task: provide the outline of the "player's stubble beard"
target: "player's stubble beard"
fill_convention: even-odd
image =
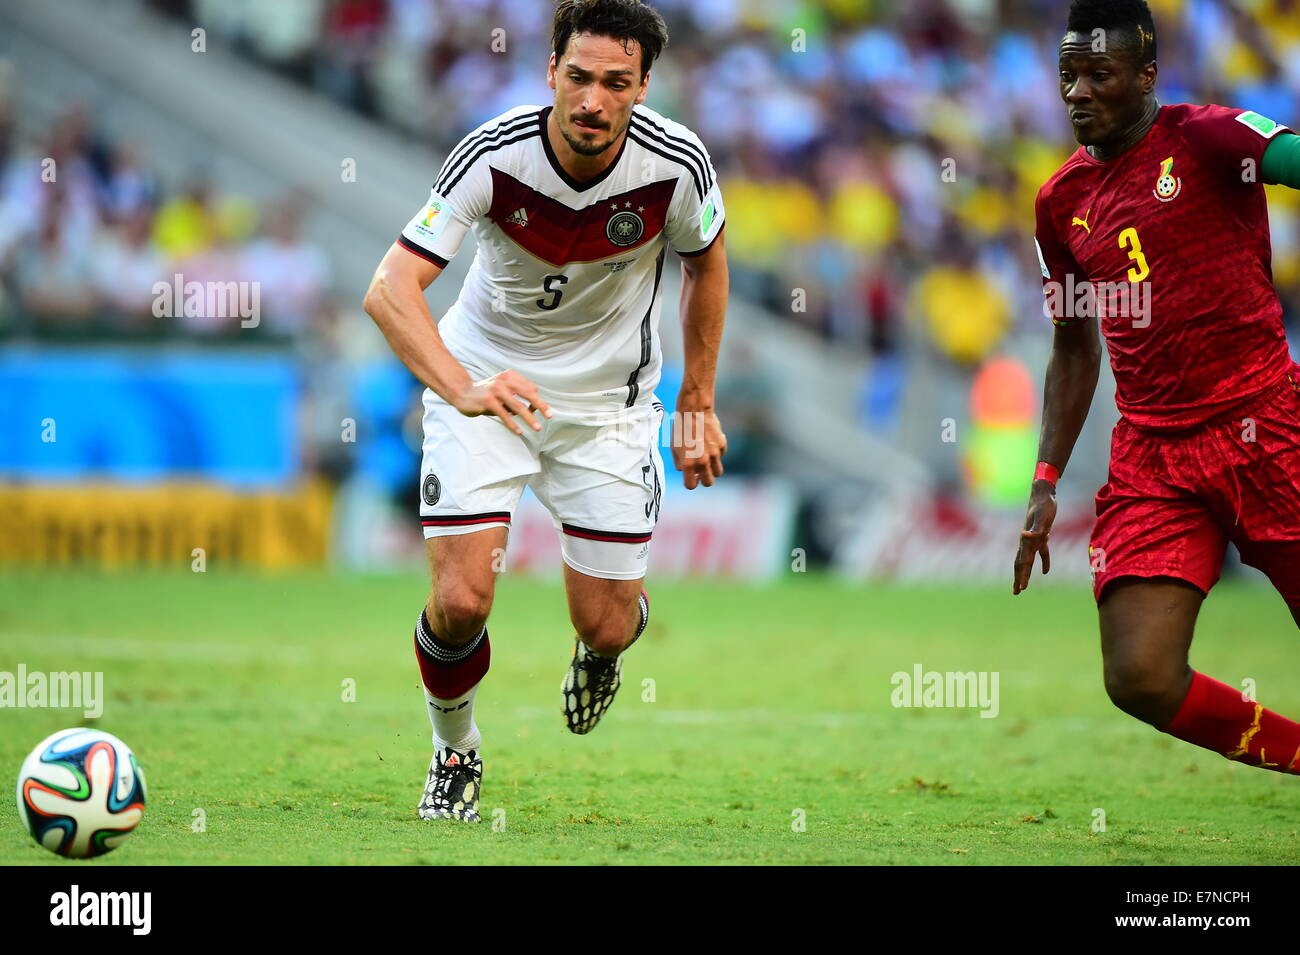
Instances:
[[[1126,114],[1112,115],[1108,126],[1089,135],[1081,130],[1076,130],[1076,139],[1094,158],[1106,161],[1124,154],[1144,138],[1154,123],[1160,107],[1154,92],[1143,97],[1137,109]]]
[[[630,117],[621,130],[603,143],[597,143],[582,139],[572,134],[565,125],[559,123],[559,131],[571,149],[577,154],[590,157],[601,155],[616,143],[630,125]],[[575,116],[570,121],[576,120],[589,121],[587,117]]]

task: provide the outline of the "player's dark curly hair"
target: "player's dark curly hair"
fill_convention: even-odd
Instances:
[[[618,40],[630,53],[633,42],[639,44],[642,52],[642,79],[669,41],[665,20],[656,10],[640,0],[562,0],[556,9],[553,33],[553,48],[557,61],[561,60],[572,37],[585,32]]]
[[[1067,31],[1090,35],[1096,29],[1120,31],[1133,43],[1132,51],[1139,65],[1144,65],[1156,59],[1157,47],[1155,26],[1151,11],[1146,0],[1073,0],[1069,9]]]
[[[1132,42],[1132,53],[1141,66],[1150,63],[1156,56],[1156,25],[1146,0],[1075,0],[1070,5],[1070,18],[1066,25],[1066,31],[1090,34],[1094,30],[1117,30]]]

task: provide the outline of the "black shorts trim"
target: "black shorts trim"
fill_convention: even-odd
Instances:
[[[484,523],[511,523],[511,512],[484,512],[484,513],[465,515],[427,516],[421,515],[421,522],[423,527],[436,527],[465,526]]]
[[[599,530],[579,527],[568,524],[561,524],[563,533],[569,536],[592,540],[633,544],[650,542],[653,532],[624,532]]]

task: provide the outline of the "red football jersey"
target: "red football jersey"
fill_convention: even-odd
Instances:
[[[1270,238],[1265,195],[1258,175],[1261,158],[1273,136],[1290,130],[1254,113],[1214,106],[1165,105],[1143,141],[1110,162],[1097,161],[1082,146],[1040,190],[1036,202],[1036,238],[1050,317],[1064,325],[1099,315],[1117,385],[1116,402],[1122,415],[1139,427],[1174,428],[1197,424],[1273,386],[1291,367],[1278,298],[1272,283]]]

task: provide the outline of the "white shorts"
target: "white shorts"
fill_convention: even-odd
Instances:
[[[466,417],[428,389],[424,394],[424,429],[420,511],[425,538],[463,534],[509,523],[526,485],[530,487],[550,513],[559,533],[564,562],[577,571],[592,577],[635,580],[645,576],[651,537],[658,515],[665,475],[658,440],[665,410],[653,394],[632,408],[593,413],[555,412],[550,420],[537,416],[544,428],[537,433],[520,420],[525,435],[515,435],[495,416]]]

